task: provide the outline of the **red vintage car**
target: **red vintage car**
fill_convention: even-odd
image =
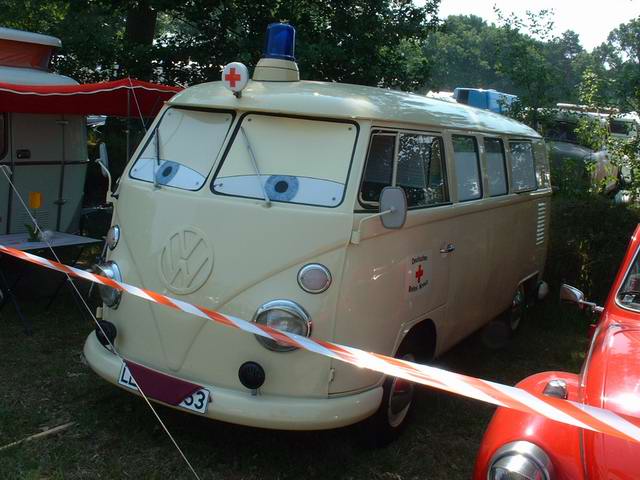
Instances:
[[[640,480],[640,444],[556,422],[541,416],[526,414],[510,409],[498,408],[483,438],[475,465],[474,480],[578,480],[597,479]],[[530,392],[563,398],[610,410],[624,415],[640,425],[640,255],[640,224],[635,231],[604,308],[585,301],[584,296],[578,289],[563,284],[560,298],[601,313],[587,357],[579,374],[560,372],[539,373],[523,380],[518,386]]]

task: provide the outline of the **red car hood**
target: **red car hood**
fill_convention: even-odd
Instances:
[[[640,425],[640,325],[634,324],[612,323],[596,344],[586,372],[586,380],[583,392],[586,403],[597,406],[622,414],[635,424]],[[584,431],[585,462],[590,478],[629,480],[640,478],[640,444],[601,434]]]

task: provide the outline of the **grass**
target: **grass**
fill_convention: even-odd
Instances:
[[[99,379],[83,362],[81,351],[84,340],[93,327],[80,314],[68,294],[66,300],[56,304],[51,312],[43,312],[45,301],[29,298],[21,301],[34,324],[36,335],[26,338],[10,304],[0,314],[0,447],[50,427],[74,420],[75,426],[63,433],[0,451],[0,479],[189,479],[191,475],[143,401]],[[482,434],[495,409],[479,402],[423,388],[419,392],[413,421],[400,440],[384,449],[374,451],[364,448],[355,427],[323,432],[287,432],[253,429],[217,422],[159,407],[158,411],[203,479],[257,479],[322,478],[392,480],[425,479],[469,479]],[[517,337],[502,351],[485,350],[476,334],[436,361],[439,367],[512,385],[532,373],[548,370],[579,371],[587,345],[586,332],[590,319],[570,306],[558,306],[554,289],[547,301],[532,308]],[[600,198],[554,199],[552,225],[546,278],[556,289],[562,280],[587,289],[589,297],[601,302],[609,287],[631,232],[640,218],[638,210],[614,206]]]
[[[76,422],[75,426],[63,433],[0,451],[0,476],[4,479],[142,479],[191,478],[185,466],[144,403],[139,399],[102,381],[83,362],[81,350],[84,339],[92,327],[80,315],[69,297],[46,313],[42,301],[22,302],[34,324],[36,335],[26,338],[10,304],[2,311],[0,325],[0,446],[68,421]],[[373,451],[363,448],[355,427],[323,432],[286,432],[255,429],[211,421],[159,407],[159,412],[203,479],[259,479],[320,478],[400,480],[416,478],[469,479],[482,433],[494,409],[490,405],[425,389],[420,391],[412,424],[397,442],[384,449]],[[471,337],[436,362],[440,365],[455,371],[511,384],[532,373],[549,369],[579,370],[586,346],[586,318],[567,307],[561,307],[551,300],[533,308],[521,332],[506,349],[497,352],[484,349],[477,336]]]

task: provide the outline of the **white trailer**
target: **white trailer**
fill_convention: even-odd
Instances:
[[[0,105],[0,165],[7,165],[11,168],[13,182],[43,229],[47,229],[65,232],[73,231],[76,227],[81,207],[88,161],[85,117],[81,115],[46,113],[23,113],[7,112],[5,105]],[[53,50],[61,46],[61,40],[50,36],[4,28],[0,28],[0,88],[8,86],[77,85],[76,81],[68,77],[51,73],[48,69]],[[19,233],[25,232],[30,221],[26,212],[4,176],[0,176],[0,234]]]

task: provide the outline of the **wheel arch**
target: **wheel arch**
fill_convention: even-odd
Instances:
[[[400,352],[406,352],[410,351],[416,355],[416,361],[420,362],[430,361],[435,357],[437,333],[435,324],[432,319],[427,318],[410,326],[402,338],[395,353],[396,355]]]

